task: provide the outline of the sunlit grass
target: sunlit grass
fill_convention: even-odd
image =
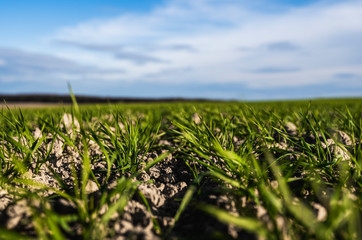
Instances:
[[[139,177],[142,171],[147,171],[169,155],[183,159],[193,177],[182,198],[177,200],[179,204],[172,224],[166,229],[161,229],[157,220],[153,218],[154,232],[163,238],[176,237],[173,233],[186,211],[201,210],[224,224],[235,226],[262,239],[361,239],[361,217],[362,119],[362,100],[343,100],[304,102],[239,103],[235,102],[203,103],[108,105],[77,106],[75,99],[73,106],[53,109],[2,109],[0,113],[0,187],[17,202],[25,201],[28,207],[31,230],[13,231],[0,224],[0,239],[67,239],[71,238],[92,239],[112,238],[112,224],[115,214],[119,219],[130,200],[138,195],[149,212],[153,211],[143,194],[136,188],[140,183]],[[51,162],[61,158],[68,159],[72,182],[66,181]],[[213,204],[207,200],[210,195],[227,196],[233,210]],[[45,169],[54,177],[55,183],[51,186],[38,181],[33,177]],[[53,204],[61,198],[77,211],[67,213],[59,213]],[[166,151],[149,162],[145,161],[146,154],[160,149]],[[213,193],[206,187],[211,184],[218,186]],[[173,145],[163,146],[162,140],[172,141]],[[65,114],[71,122],[66,127]],[[94,168],[98,163],[102,168]],[[53,149],[59,145],[62,149]]]

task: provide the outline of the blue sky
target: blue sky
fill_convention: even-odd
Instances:
[[[71,83],[75,93],[101,96],[156,97],[192,97],[252,100],[331,97],[362,97],[362,0],[307,0],[303,1],[279,0],[274,1],[260,0],[251,1],[243,0],[146,0],[130,1],[104,0],[50,1],[26,0],[10,1],[0,0],[0,93],[47,93],[68,94],[67,82]]]

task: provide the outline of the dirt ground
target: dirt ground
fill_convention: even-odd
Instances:
[[[70,106],[71,104],[50,103],[34,102],[26,102],[8,103],[0,102],[0,109],[6,109],[7,107],[7,106],[11,108],[36,108],[53,107]]]
[[[175,223],[174,217],[187,190],[192,184],[194,177],[190,169],[197,169],[201,172],[205,171],[204,167],[196,162],[187,167],[184,160],[186,156],[176,152],[171,154],[148,170],[144,172],[145,165],[139,165],[138,171],[142,172],[136,180],[141,182],[138,186],[138,190],[147,199],[150,209],[148,209],[143,202],[141,195],[136,193],[126,206],[123,212],[114,214],[108,224],[109,232],[104,239],[161,239],[163,235],[155,230],[155,222],[162,232],[167,232]],[[231,225],[223,224],[191,205],[190,204],[167,237],[171,239],[211,239],[216,236],[210,234],[220,233],[223,239],[255,239],[255,236],[248,233]],[[59,138],[53,143],[49,142],[40,147],[47,149],[50,144],[54,144],[52,152],[47,162],[36,173],[34,165],[25,175],[35,181],[53,188],[61,189],[54,175],[58,175],[71,189],[74,181],[71,165],[72,162],[77,171],[81,171],[82,159],[77,151],[68,146]],[[35,234],[34,227],[31,222],[31,213],[30,208],[38,207],[36,203],[22,199],[18,201],[5,190],[0,188],[0,226],[31,236]],[[221,184],[205,177],[203,184],[203,194],[199,195],[199,202],[214,205],[237,215],[238,211],[234,200],[221,191]],[[90,159],[101,159],[92,163],[91,167],[98,182],[112,191],[114,189],[116,180],[123,176],[128,177],[128,174],[122,174],[114,168],[108,182],[105,182],[107,165],[102,156],[102,152],[99,146],[95,144],[89,148]],[[44,197],[50,198],[51,209],[60,215],[77,214],[77,208],[71,201],[59,196],[54,196],[50,193],[44,193]],[[163,139],[158,144],[165,147],[146,154],[142,160],[147,163],[152,161],[167,151],[167,147],[178,148],[177,140]],[[98,202],[102,192],[92,180],[85,187],[93,202]],[[69,233],[65,233],[69,239],[82,239],[81,228],[78,223],[74,222]],[[245,207],[258,216],[260,211],[255,202],[248,202]],[[347,135],[340,131],[336,131],[343,144],[350,145],[351,141]],[[295,126],[290,123],[286,128],[290,135],[296,135]],[[39,138],[42,132],[37,128],[33,133],[34,137]],[[312,144],[317,140],[311,138],[307,140]],[[332,138],[327,142],[333,145]],[[41,106],[34,104],[28,107]],[[64,125],[68,122],[64,118]],[[54,172],[48,171],[53,168]],[[112,206],[104,206],[108,208]]]

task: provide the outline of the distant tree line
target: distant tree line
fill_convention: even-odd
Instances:
[[[206,99],[199,99],[193,98],[195,99],[177,98],[138,98],[116,97],[101,97],[93,96],[75,95],[76,99],[78,103],[114,103],[123,102],[127,103],[148,102],[177,102],[200,101],[210,101]],[[5,102],[10,103],[29,102],[50,103],[71,103],[72,101],[70,95],[65,95],[43,94],[18,94],[16,95],[0,95],[1,102],[7,101]]]

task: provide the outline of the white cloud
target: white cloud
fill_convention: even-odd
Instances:
[[[20,81],[41,83],[42,82],[57,81],[82,80],[95,81],[100,79],[111,80],[118,79],[125,72],[120,69],[113,70],[109,69],[105,70],[98,68],[88,66],[80,65],[72,61],[50,55],[34,53],[15,49],[0,48],[0,77],[0,82],[15,82]],[[2,61],[4,64],[1,66]]]
[[[85,76],[89,78],[110,81],[150,81],[184,83],[242,83],[250,87],[259,88],[329,83],[337,74],[346,73],[362,76],[361,42],[362,38],[362,1],[346,1],[330,4],[326,1],[303,7],[286,8],[274,12],[259,9],[257,3],[262,4],[262,1],[217,0],[171,0],[146,14],[125,14],[116,18],[92,20],[61,29],[51,38],[52,42],[62,46],[62,51],[53,50],[52,55],[83,65],[91,65],[103,71],[76,74],[68,73],[62,77],[82,80]]]
[[[4,66],[6,63],[6,61],[0,58],[0,66]]]

